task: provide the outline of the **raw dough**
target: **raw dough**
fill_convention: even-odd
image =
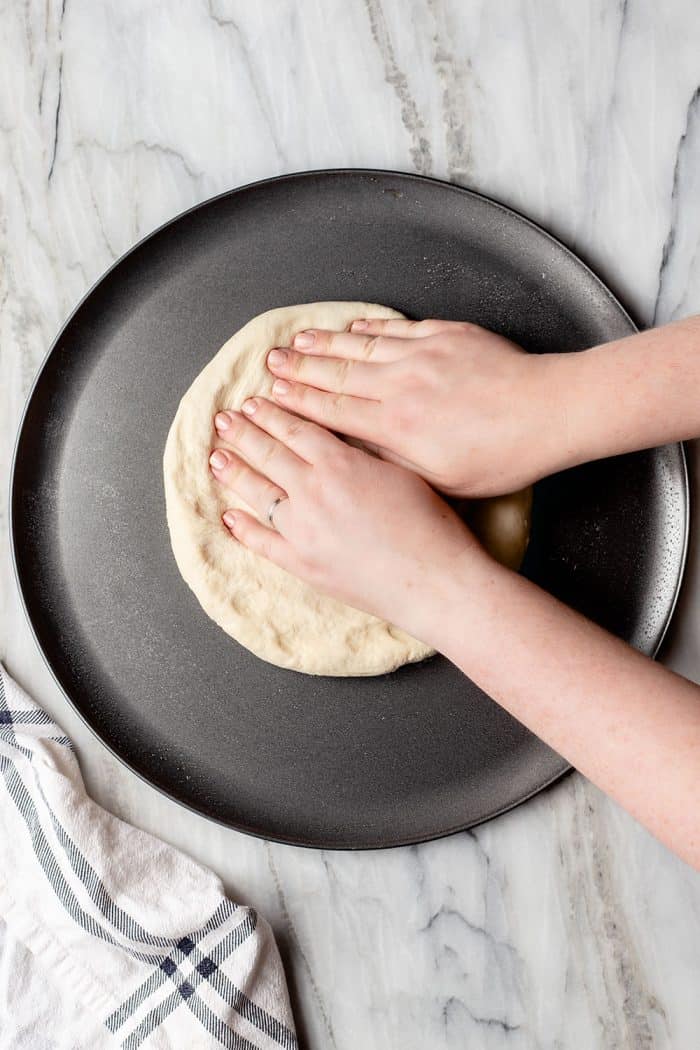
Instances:
[[[248,395],[269,395],[273,379],[265,366],[266,352],[273,346],[288,345],[295,332],[308,328],[343,330],[355,317],[384,318],[403,316],[390,308],[366,303],[326,302],[279,308],[257,316],[230,338],[195,380],[182,399],[165,444],[164,475],[167,515],[173,551],[181,573],[207,614],[231,636],[262,659],[279,666],[318,675],[376,675],[428,657],[434,651],[394,626],[317,593],[304,583],[232,541],[220,517],[227,506],[246,506],[230,493],[224,493],[208,471],[208,455],[216,440],[212,416],[222,407],[238,409]],[[504,560],[519,564],[528,535],[529,498],[514,497],[521,509],[510,516],[521,524]],[[511,506],[513,497],[479,503]],[[492,514],[484,509],[476,517]]]
[[[459,501],[454,507],[494,558],[511,569],[519,569],[524,557],[529,538],[533,491],[531,486],[512,494],[484,499]]]

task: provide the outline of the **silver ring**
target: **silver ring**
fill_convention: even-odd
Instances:
[[[269,507],[267,513],[267,519],[271,527],[277,531],[278,531],[274,521],[274,512],[279,504],[288,499],[287,495],[273,499]]]

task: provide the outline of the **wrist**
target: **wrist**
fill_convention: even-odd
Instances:
[[[696,436],[700,427],[700,412],[695,394],[699,373],[697,348],[700,342],[700,324],[695,318],[660,329],[654,329],[574,353],[541,355],[539,411],[548,422],[544,439],[548,444],[548,473],[585,462]],[[540,422],[534,441],[545,430]]]
[[[410,630],[416,636],[457,663],[456,653],[464,651],[465,639],[472,633],[483,610],[485,601],[497,579],[514,574],[494,560],[478,543],[470,538],[463,550],[446,562],[431,566],[420,589],[418,621]]]
[[[593,398],[595,380],[591,373],[589,351],[537,355],[535,359],[535,394],[530,398],[532,447],[539,450],[538,463],[540,476],[545,476],[600,457],[600,422]]]

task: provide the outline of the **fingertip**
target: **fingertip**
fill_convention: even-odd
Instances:
[[[215,415],[214,420],[215,429],[219,432],[223,432],[229,429],[233,421],[233,418],[230,412],[226,411],[220,411]]]
[[[270,369],[280,368],[284,366],[288,358],[287,352],[283,349],[279,348],[274,348],[268,352],[267,363]]]
[[[359,332],[366,331],[369,326],[369,321],[364,319],[359,319],[352,322],[350,326],[350,332]]]
[[[313,346],[316,340],[316,333],[312,330],[306,330],[295,334],[292,344],[296,349],[307,349]]]
[[[289,393],[291,388],[291,384],[284,380],[276,379],[272,386],[272,392],[275,397],[282,397]]]
[[[209,466],[215,470],[223,470],[228,465],[229,459],[228,454],[222,449],[216,449],[209,455]]]

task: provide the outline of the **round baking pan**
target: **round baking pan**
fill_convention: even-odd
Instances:
[[[243,187],[195,207],[146,238],[111,268],[78,306],[53,344],[30,394],[15,452],[11,508],[12,545],[19,586],[38,644],[69,700],[106,745],[149,783],[204,815],[253,834],[310,846],[366,848],[415,842],[469,827],[526,799],[566,771],[567,763],[514,720],[441,656],[376,678],[316,678],[266,665],[234,642],[208,619],[177,572],[166,527],[161,467],[165,439],[180,397],[226,339],[254,315],[273,307],[321,299],[383,302],[413,317],[467,319],[506,335],[532,352],[574,351],[633,332],[634,326],[616,299],[579,259],[535,224],[483,196],[435,180],[387,171],[337,170],[291,175]],[[683,448],[670,446],[589,464],[547,479],[536,486],[531,541],[522,571],[536,582],[649,655],[656,651],[672,613],[684,563],[688,504]],[[502,659],[508,661],[509,638],[502,637]]]

